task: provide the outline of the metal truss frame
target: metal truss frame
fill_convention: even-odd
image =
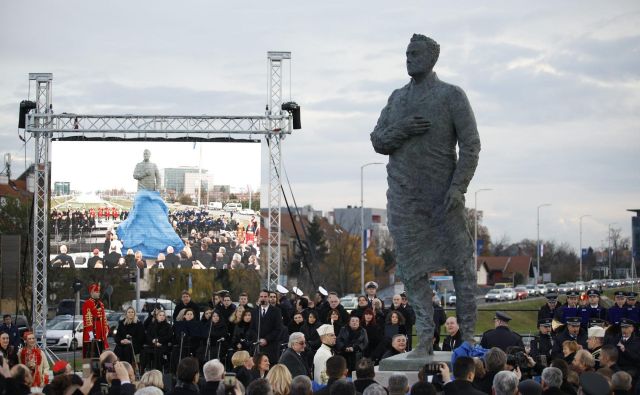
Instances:
[[[265,116],[232,116],[132,115],[98,115],[63,113],[52,114],[52,85],[53,75],[49,73],[29,73],[29,80],[36,82],[36,109],[27,115],[25,131],[33,136],[35,148],[35,185],[33,207],[33,311],[33,329],[42,333],[41,344],[46,347],[47,295],[47,269],[49,261],[48,227],[49,223],[50,172],[49,149],[52,140],[105,141],[222,141],[230,142],[258,141],[264,138],[269,148],[268,214],[265,222],[268,228],[268,252],[267,286],[273,289],[279,283],[281,259],[280,243],[281,225],[280,219],[281,199],[281,140],[292,131],[290,113],[281,110],[282,98],[282,61],[290,59],[290,52],[268,52],[269,79],[268,106]]]

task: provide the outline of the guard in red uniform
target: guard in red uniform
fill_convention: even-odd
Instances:
[[[109,348],[107,340],[109,328],[105,312],[104,305],[100,299],[100,284],[92,284],[88,287],[91,298],[85,301],[82,307],[83,323],[83,358],[99,357],[102,351]]]
[[[98,209],[97,215],[99,220],[102,220],[103,214],[103,209],[104,208],[100,207]]]
[[[118,210],[115,206],[114,208],[113,206],[111,214],[112,215],[112,219],[115,220],[117,217],[118,219],[119,213],[118,215]]]

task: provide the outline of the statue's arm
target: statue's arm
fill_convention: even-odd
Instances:
[[[133,177],[134,179],[139,180],[140,180],[145,177],[145,174],[144,167],[139,164],[137,164],[134,170]]]
[[[390,97],[387,104],[382,111],[374,130],[370,135],[370,138],[375,151],[380,154],[389,155],[393,153],[397,149],[401,147],[403,143],[413,135],[396,123],[391,122],[391,114],[397,104],[394,102],[398,92],[396,89]]]
[[[466,193],[469,184],[475,172],[478,162],[481,145],[475,118],[471,107],[466,95],[462,89],[456,87],[451,98],[450,108],[457,137],[459,149],[459,159],[451,183],[451,188],[455,188],[462,193]]]
[[[157,166],[157,165],[154,164],[154,172],[156,183],[156,190],[159,190],[161,183],[161,179],[159,170]]]

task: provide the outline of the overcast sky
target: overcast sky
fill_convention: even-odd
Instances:
[[[403,55],[413,32],[428,34],[441,44],[441,57],[435,69],[441,79],[464,88],[476,114],[482,145],[479,166],[467,193],[467,206],[474,206],[474,190],[492,188],[477,197],[494,240],[506,235],[513,241],[536,237],[536,207],[545,202],[553,205],[541,209],[541,237],[579,246],[578,216],[592,214],[584,220],[583,245],[606,245],[608,223],[630,234],[630,208],[640,208],[640,172],[637,165],[640,146],[640,4],[636,1],[483,1],[435,2],[415,1],[232,2],[182,1],[0,2],[0,151],[13,153],[15,175],[24,168],[24,147],[17,135],[18,102],[28,97],[28,72],[54,72],[53,104],[55,112],[167,114],[262,114],[267,98],[267,50],[292,51],[290,94],[302,107],[303,128],[283,141],[283,160],[298,203],[324,210],[359,204],[361,164],[388,160],[373,151],[368,137],[390,93],[408,82]],[[365,169],[365,206],[385,207],[386,173],[384,166],[372,166]],[[124,160],[121,155],[105,152],[93,160],[104,165]],[[27,163],[32,160],[33,143],[27,144]],[[135,163],[141,155],[136,150],[127,161]],[[130,163],[123,177],[130,178]]]

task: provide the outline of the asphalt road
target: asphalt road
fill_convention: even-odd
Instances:
[[[74,352],[70,351],[56,349],[54,350],[49,350],[59,358],[59,359],[63,359],[67,361],[72,361],[74,357]],[[79,348],[75,353],[76,362],[82,360],[82,350]],[[113,338],[109,337],[108,340],[110,350],[114,350],[115,344]]]

